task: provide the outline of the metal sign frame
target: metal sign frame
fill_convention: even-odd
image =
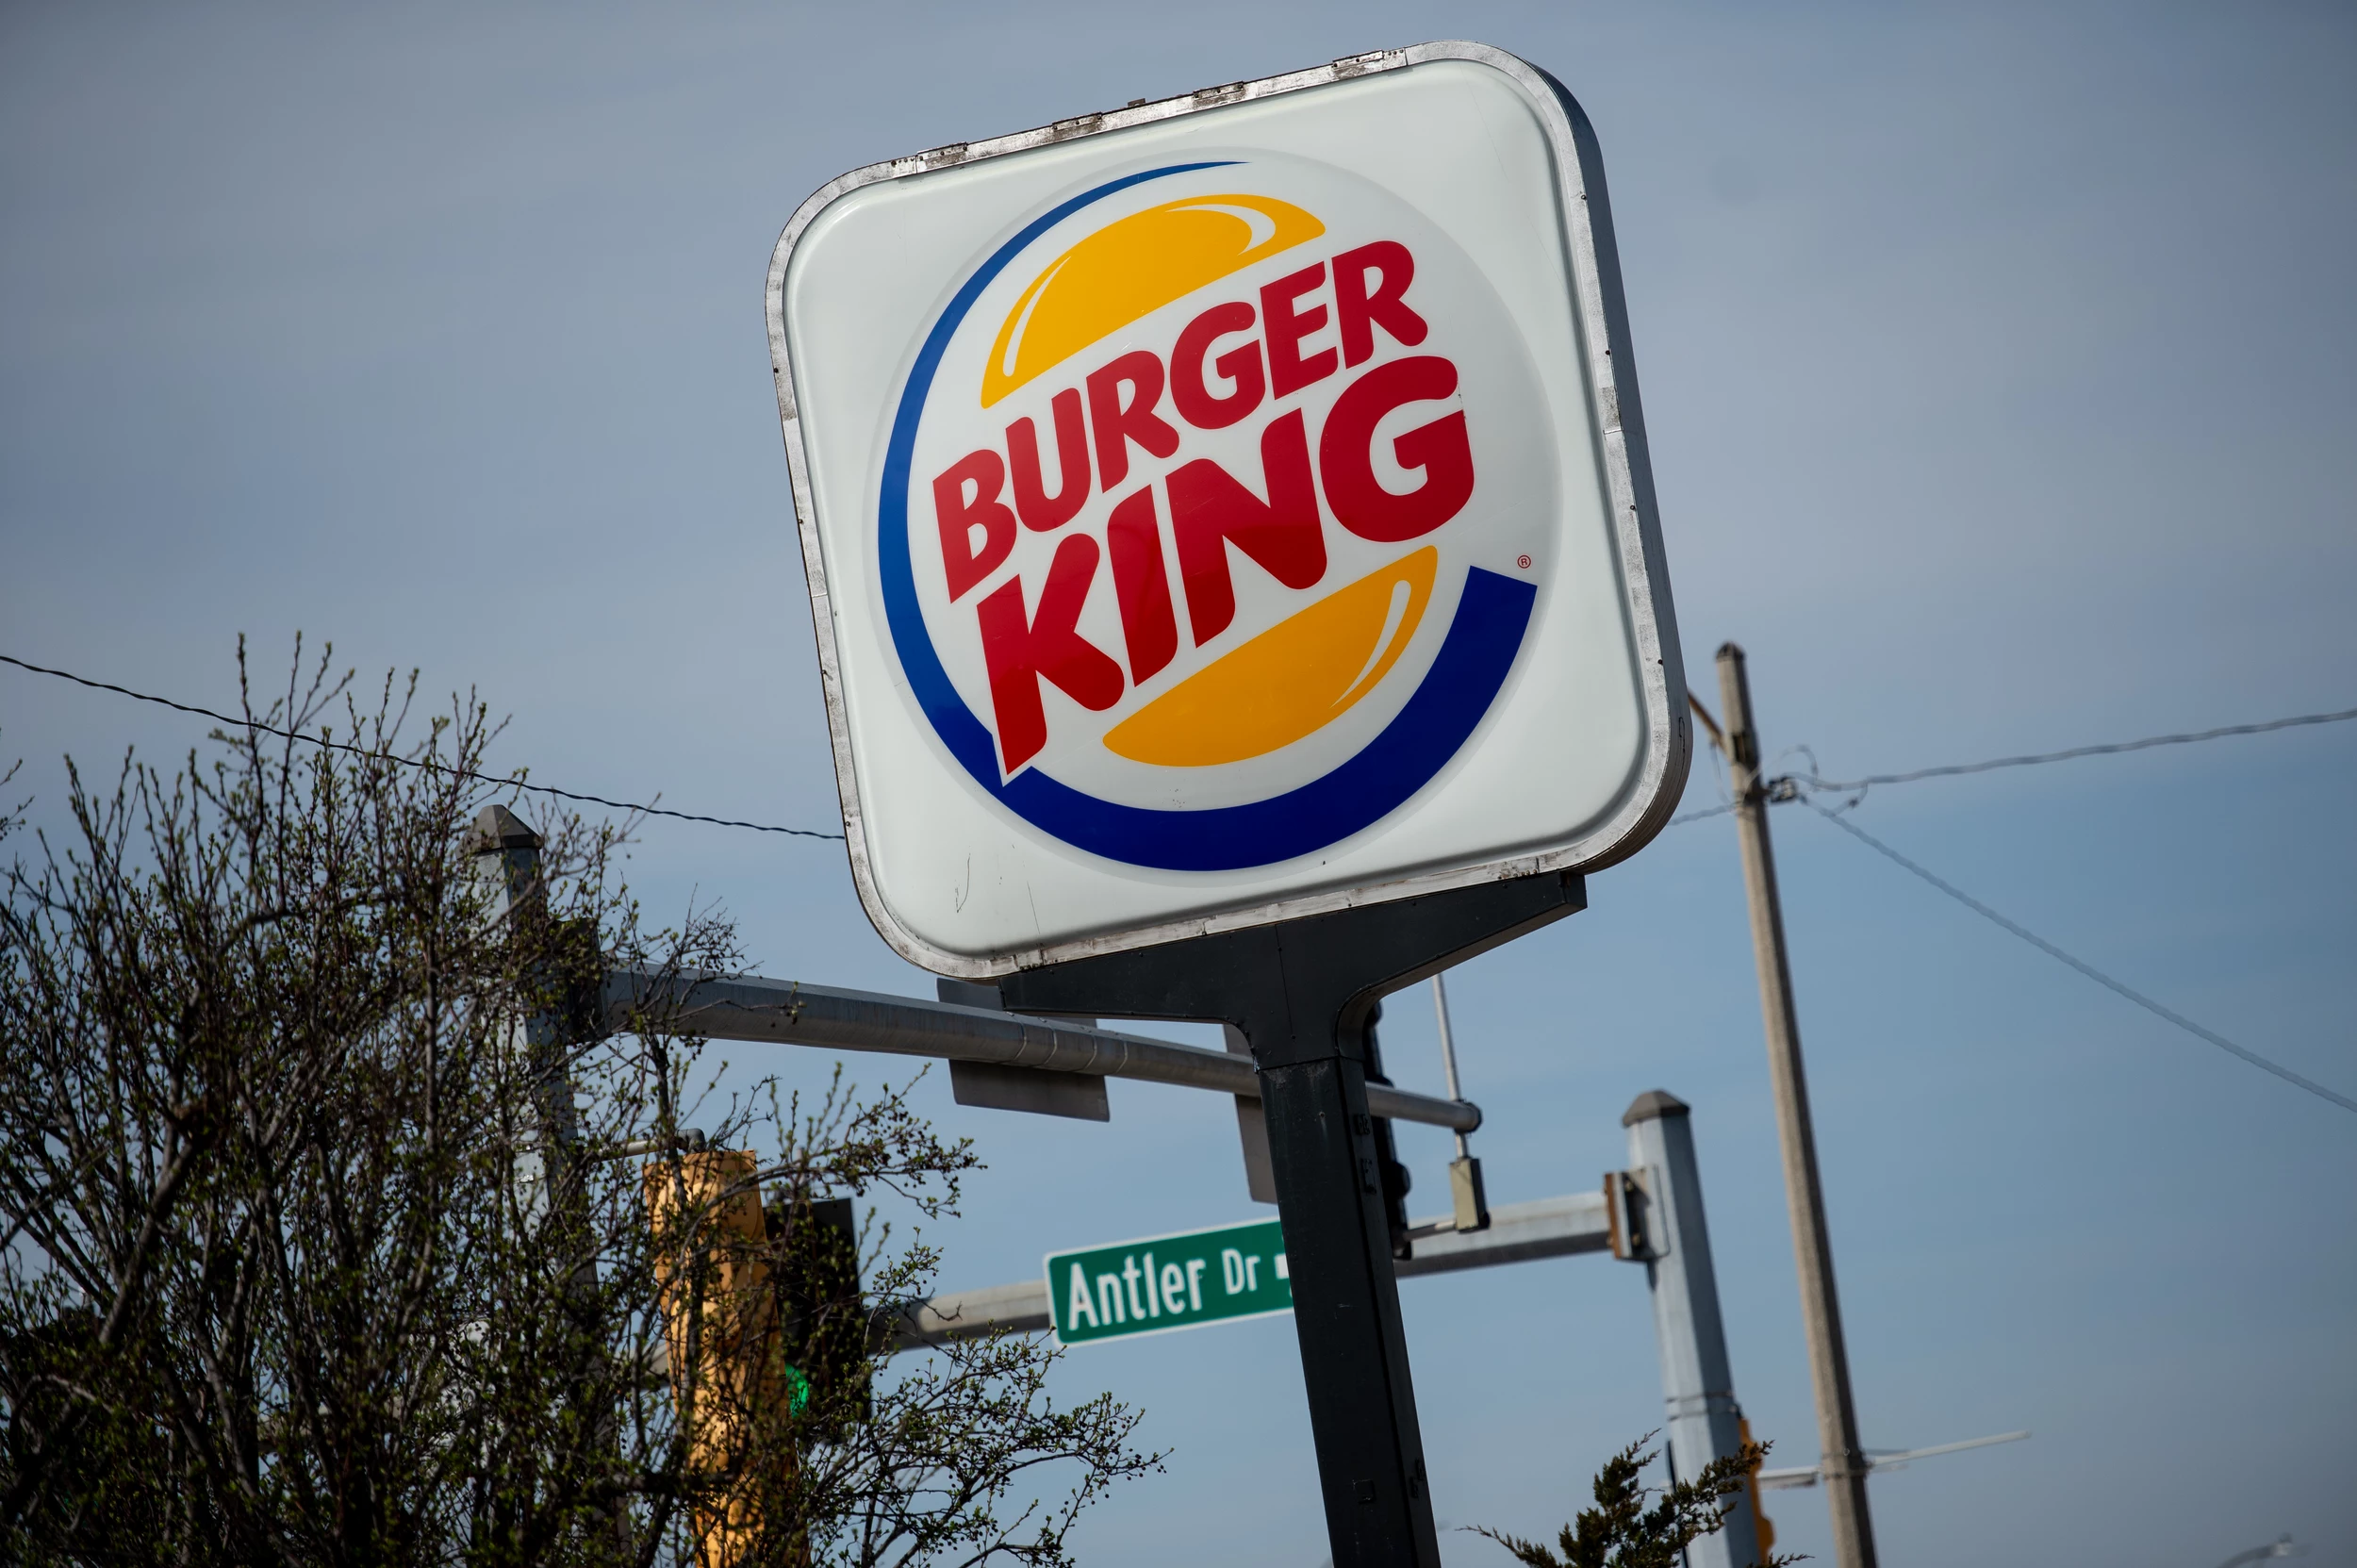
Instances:
[[[1008,136],[954,144],[855,169],[821,187],[793,214],[774,250],[765,290],[775,387],[811,600],[817,655],[852,874],[865,909],[894,950],[938,974],[976,978],[1495,881],[1609,866],[1640,850],[1667,823],[1683,785],[1692,751],[1685,685],[1600,155],[1592,129],[1579,107],[1553,77],[1513,55],[1475,42],[1444,41],[1351,57],[1318,67],[1077,117]],[[810,452],[806,449],[786,329],[785,282],[796,244],[832,202],[866,187],[1437,61],[1470,61],[1509,77],[1528,99],[1552,151],[1581,339],[1603,350],[1581,355],[1628,640],[1635,653],[1645,745],[1632,783],[1609,816],[1574,841],[1542,852],[1424,869],[1369,884],[1328,886],[1012,950],[979,955],[944,949],[906,928],[884,898],[873,869],[854,767],[833,607],[820,544]]]

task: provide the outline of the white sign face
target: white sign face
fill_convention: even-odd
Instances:
[[[901,953],[940,972],[974,975],[1525,872],[1608,864],[1651,838],[1682,787],[1689,749],[1684,697],[1597,160],[1577,108],[1528,65],[1476,44],[1431,44],[854,172],[813,196],[785,231],[771,272],[770,326],[854,874],[870,917]]]

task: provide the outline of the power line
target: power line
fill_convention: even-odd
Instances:
[[[385,759],[421,769],[518,790],[644,815],[814,839],[842,841],[845,834],[731,819],[613,800],[442,765],[282,729],[250,718],[234,718],[207,709],[34,664],[0,652],[0,661],[34,672],[221,722],[352,755]]]
[[[2357,708],[2303,715],[2261,722],[2144,737],[2130,741],[2091,745],[2043,753],[2018,755],[1899,773],[1870,775],[1848,781],[1826,780],[1813,773],[1781,775],[1761,781],[1772,802],[1781,803],[1804,798],[1804,792],[1843,793],[1865,790],[1874,785],[1899,784],[2111,754],[2357,719]],[[1725,814],[1736,809],[1731,801],[1678,815],[1664,825],[1665,829]],[[1715,722],[1697,701],[1695,710],[1713,732],[1714,747],[1721,744]]]
[[[1812,810],[1840,830],[1991,922],[2127,999],[2208,1043],[2344,1109],[2357,1113],[2357,1102],[2246,1048],[2109,976],[1987,906],[1847,820],[1844,816],[1805,800]]]
[[[237,718],[0,653],[0,661],[30,671],[221,722],[355,755],[387,755],[405,765],[559,799],[650,816],[785,835],[841,842],[844,834],[727,818],[609,799],[393,755],[276,728],[251,718]],[[1848,781],[1829,781],[1812,774],[1790,775],[1766,782],[1776,801],[1796,799],[1800,790],[1839,792],[2061,761],[2356,719],[2357,708],[2225,727],[1897,773],[1873,775]],[[1730,802],[1673,816],[1664,829],[1725,814],[1735,808]]]
[[[1872,775],[1851,781],[1829,781],[1811,775],[1794,775],[1794,782],[1807,788],[1838,793],[1882,784],[1903,784],[1940,777],[1949,777],[2189,743],[2357,719],[2357,707],[2346,710],[2302,715],[2256,723],[2227,726],[2198,732],[2155,735],[2129,741],[2085,746],[2051,752],[2003,757],[1978,762],[1932,767],[1903,773]]]
[[[352,755],[384,759],[425,770],[526,792],[650,816],[814,839],[842,841],[842,834],[683,812],[644,803],[621,801],[341,743],[141,692],[0,653],[0,663],[198,717]],[[1825,820],[1985,918],[2117,994],[2202,1040],[2342,1108],[2357,1113],[2357,1103],[2213,1032],[2092,966],[1982,902],[1813,800],[1797,796]],[[1772,799],[1791,800],[1794,786],[1837,791],[2126,751],[2357,718],[2356,709],[2102,745],[1836,783],[1805,775],[1771,781]],[[1722,815],[1735,809],[1732,802],[1674,816],[1666,827]]]

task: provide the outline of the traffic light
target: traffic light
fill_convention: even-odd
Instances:
[[[792,1413],[807,1424],[807,1434],[816,1441],[839,1442],[850,1424],[871,1419],[871,1329],[863,1296],[854,1205],[849,1197],[814,1197],[807,1192],[777,1191],[765,1211],[771,1252],[779,1357],[785,1370]]]
[[[712,1568],[733,1568],[754,1550],[766,1528],[766,1499],[783,1478],[770,1465],[792,1474],[794,1449],[782,1442],[769,1415],[785,1394],[775,1347],[774,1277],[752,1151],[694,1148],[650,1161],[643,1172],[647,1211],[656,1245],[654,1274],[664,1323],[668,1370],[687,1442],[686,1468],[696,1483],[689,1512],[701,1560]]]
[[[775,1189],[770,1203],[760,1201],[753,1151],[690,1148],[651,1161],[644,1173],[648,1214],[658,1244],[654,1271],[664,1318],[668,1374],[687,1428],[688,1468],[706,1488],[691,1506],[691,1522],[708,1568],[733,1568],[756,1550],[766,1532],[781,1527],[772,1510],[779,1494],[791,1492],[801,1453],[810,1443],[840,1441],[852,1423],[870,1419],[869,1327],[862,1294],[852,1200]]]

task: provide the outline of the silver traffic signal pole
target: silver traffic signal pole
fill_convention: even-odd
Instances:
[[[1759,776],[1761,751],[1752,709],[1743,651],[1730,641],[1717,654],[1726,727],[1723,745],[1731,773],[1801,1295],[1820,1434],[1822,1468],[1838,1568],[1875,1568],[1876,1560],[1866,1485],[1870,1464],[1860,1445],[1836,1284],[1767,815],[1768,797]]]
[[[602,1356],[593,1329],[601,1285],[596,1248],[591,1243],[584,1150],[569,1058],[585,1021],[561,1003],[513,1022],[510,1048],[520,1052],[529,1077],[536,1148],[519,1157],[516,1170],[529,1209],[559,1227],[565,1248],[572,1254],[566,1280],[567,1306],[574,1312],[582,1373],[574,1396],[577,1401],[597,1386],[589,1363]],[[486,896],[486,913],[494,923],[510,928],[552,919],[541,859],[544,838],[504,805],[485,806],[475,819],[466,844]],[[579,1409],[601,1449],[612,1456],[619,1451],[616,1408],[592,1400]],[[631,1539],[628,1510],[611,1501],[596,1506],[618,1544]]]
[[[1646,1264],[1665,1398],[1667,1436],[1674,1477],[1691,1481],[1713,1461],[1739,1454],[1742,1412],[1735,1397],[1688,1104],[1657,1088],[1638,1097],[1624,1115],[1632,1172],[1643,1184],[1639,1233],[1623,1246],[1627,1260]],[[1695,1541],[1686,1550],[1687,1568],[1751,1568],[1762,1559],[1754,1493],[1748,1488],[1732,1495],[1721,1531]]]
[[[515,1022],[513,1046],[530,1076],[536,1147],[518,1159],[525,1188],[534,1193],[532,1208],[560,1200],[569,1206],[568,1226],[585,1225],[578,1177],[578,1111],[565,1058],[564,1020],[557,1012],[540,1011]],[[486,895],[487,916],[497,925],[509,928],[548,919],[547,893],[540,864],[543,837],[503,805],[486,805],[476,817],[467,844]],[[597,1284],[594,1259],[581,1282],[593,1292]]]

